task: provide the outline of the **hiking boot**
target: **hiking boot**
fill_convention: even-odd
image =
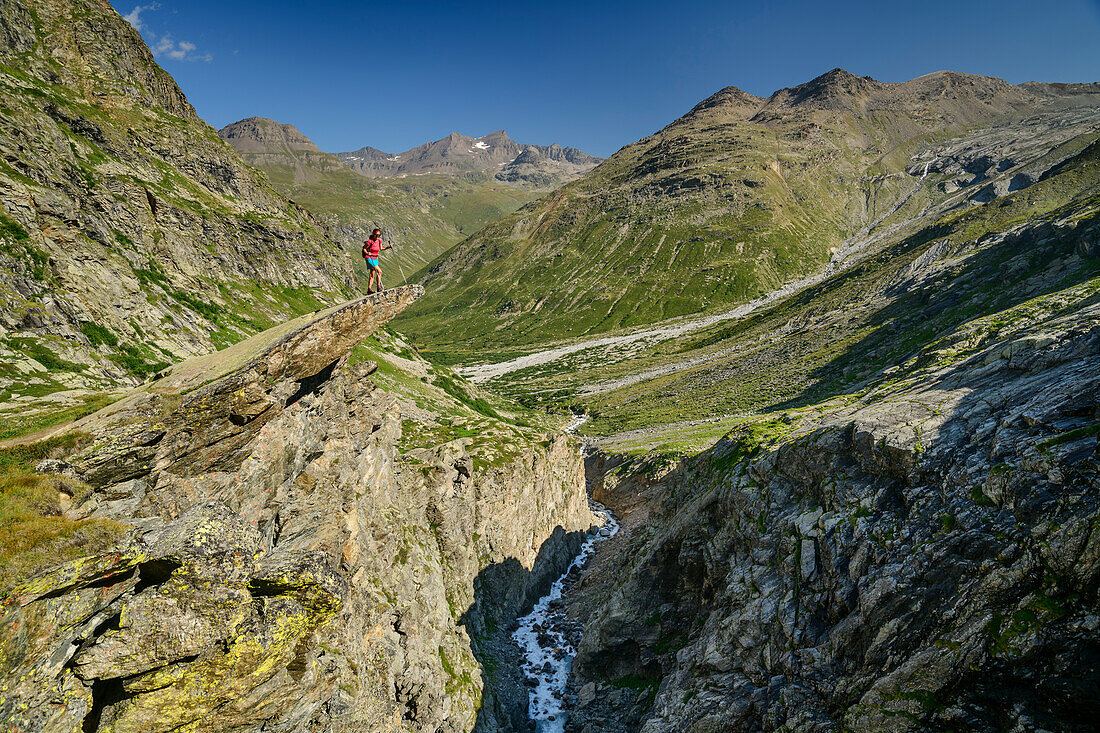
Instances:
[[[367,294],[368,295],[374,294],[376,292],[373,290],[368,289]]]

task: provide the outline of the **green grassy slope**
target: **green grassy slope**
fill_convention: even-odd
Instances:
[[[1100,292],[1100,141],[1093,140],[1030,187],[987,203],[954,209],[923,221],[921,227],[898,238],[852,268],[743,319],[720,324],[664,342],[621,361],[580,356],[510,374],[493,385],[528,402],[570,403],[592,410],[596,418],[587,429],[602,434],[657,428],[656,433],[634,436],[638,444],[674,443],[705,432],[717,438],[730,424],[660,427],[683,421],[793,409],[896,380],[946,354],[972,350],[1026,328],[1040,332],[1043,319],[1097,302]],[[651,369],[651,377],[616,386],[614,382]]]
[[[682,315],[724,310],[822,268],[835,248],[872,227],[880,229],[906,221],[946,195],[912,167],[915,153],[1003,117],[1022,117],[1050,100],[997,79],[939,72],[904,84],[885,84],[836,70],[797,88],[782,90],[766,101],[728,87],[651,137],[624,148],[585,177],[485,228],[433,264],[425,283],[429,294],[401,317],[397,326],[434,351],[474,357],[513,347],[637,326]]]

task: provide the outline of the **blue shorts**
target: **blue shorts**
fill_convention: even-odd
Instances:
[[[369,268],[379,268],[379,260],[377,259],[365,258],[367,264]]]

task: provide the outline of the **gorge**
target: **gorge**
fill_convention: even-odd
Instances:
[[[1100,708],[1100,84],[1022,83],[949,71],[888,83],[836,69],[763,98],[726,86],[656,132],[601,160],[568,146],[519,146],[504,134],[448,137],[393,156],[370,148],[328,155],[291,125],[251,116],[217,131],[204,122],[134,29],[104,0],[0,0],[0,722],[13,731],[565,731],[578,733],[774,731],[1091,731]],[[409,242],[409,282],[364,296],[356,242],[382,216]]]

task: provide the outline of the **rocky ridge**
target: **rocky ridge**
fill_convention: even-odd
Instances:
[[[493,462],[467,438],[408,442],[412,433],[440,429],[439,416],[373,384],[370,376],[411,361],[393,356],[375,362],[350,359],[354,346],[422,292],[412,286],[374,295],[253,337],[227,351],[175,367],[172,373],[72,427],[90,433],[90,443],[74,455],[45,461],[38,470],[65,473],[85,488],[62,502],[62,510],[73,519],[109,518],[132,528],[115,547],[90,548],[94,553],[42,572],[15,587],[3,615],[5,688],[0,714],[9,725],[28,730],[171,730],[218,721],[219,728],[239,730],[427,730],[514,729],[518,680],[490,674],[488,639],[540,595],[568,561],[591,523],[578,450],[563,436],[521,441],[505,423],[515,450]],[[462,394],[452,381],[443,393],[429,382],[446,378],[430,373],[423,394]]]
[[[1098,542],[1100,336],[1095,279],[974,320],[922,350],[881,384],[860,395],[750,418],[709,450],[678,462],[658,453],[612,468],[595,496],[625,516],[619,547],[602,558],[603,566],[574,601],[573,612],[586,627],[574,669],[577,705],[569,731],[869,730],[1090,730],[1098,706],[1100,547]]]

